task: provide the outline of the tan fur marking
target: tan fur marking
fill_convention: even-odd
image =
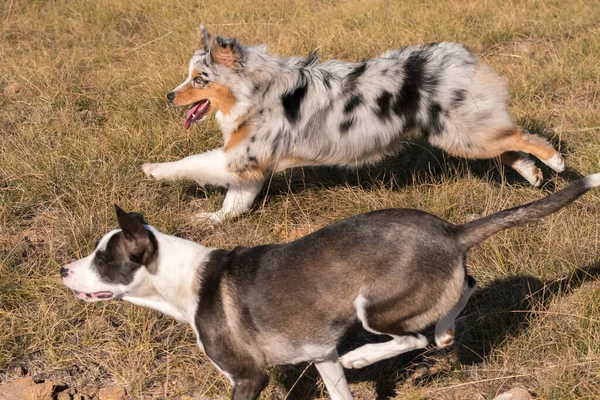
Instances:
[[[230,89],[226,86],[216,83],[211,83],[205,88],[194,88],[191,83],[175,92],[175,97],[172,103],[177,106],[184,106],[192,104],[203,99],[208,99],[210,102],[210,112],[220,111],[225,115],[229,114],[235,105],[236,101]]]
[[[503,153],[511,151],[521,151],[535,156],[543,160],[551,158],[556,152],[546,139],[538,136],[522,132],[520,127],[500,129],[490,134],[486,135],[489,139],[485,142],[480,142],[478,147],[467,148],[467,146],[445,149],[448,153],[454,156],[475,159],[488,159],[501,156]]]
[[[503,164],[508,166],[514,168],[514,164],[520,159],[519,153],[512,151],[508,151],[510,152],[505,152],[500,155],[500,160]],[[521,171],[517,171],[520,172],[521,174]]]
[[[224,151],[228,151],[230,149],[234,147],[246,138],[250,134],[250,129],[249,125],[245,124],[239,127],[236,131],[232,132],[229,139],[224,147]]]
[[[277,160],[275,167],[275,172],[280,172],[286,169],[295,167],[314,166],[321,165],[314,161],[310,161],[299,157],[293,156],[288,156]]]
[[[232,68],[234,67],[234,57],[231,46],[229,44],[223,47],[216,42],[213,42],[213,46],[210,54],[214,62]]]
[[[241,179],[246,181],[255,180],[263,180],[265,175],[265,171],[263,171],[260,167],[256,166],[253,166],[244,171],[241,172],[237,172]]]
[[[226,86],[219,84],[215,83],[211,83],[209,88],[212,92],[211,93],[211,97],[208,97],[211,102],[211,107],[214,103],[219,111],[220,110],[225,115],[229,114],[235,105],[236,101],[230,89]]]
[[[541,137],[522,132],[518,126],[512,134],[506,135],[504,139],[501,139],[506,150],[521,151],[533,155],[542,160],[549,160],[557,151],[549,144],[547,140]]]

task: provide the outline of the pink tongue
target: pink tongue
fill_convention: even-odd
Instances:
[[[113,292],[104,291],[102,292],[90,293],[80,292],[76,292],[77,296],[78,297],[82,299],[87,300],[97,298],[101,299],[113,297]]]
[[[184,125],[185,129],[188,130],[190,126],[194,119],[194,117],[203,112],[205,107],[207,103],[207,101],[203,100],[196,103],[187,111],[186,118]]]

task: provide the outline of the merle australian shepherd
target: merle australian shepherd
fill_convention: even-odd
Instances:
[[[143,169],[147,175],[159,180],[192,179],[199,183],[221,186],[228,189],[222,209],[214,213],[200,213],[198,218],[219,222],[248,211],[269,174],[293,167],[310,166],[334,166],[349,167],[376,162],[400,149],[406,131],[418,129],[431,144],[455,156],[474,159],[500,158],[501,162],[513,168],[534,186],[541,185],[542,173],[527,154],[531,154],[556,171],[564,170],[563,158],[545,139],[525,132],[514,121],[507,108],[509,94],[507,82],[461,44],[453,43],[436,43],[389,51],[379,57],[356,63],[334,60],[318,63],[316,55],[305,57],[282,57],[268,53],[265,46],[245,46],[237,40],[211,36],[201,24],[201,42],[190,61],[187,79],[167,95],[169,102],[177,106],[190,106],[185,121],[185,128],[214,112],[224,139],[224,147],[174,162],[144,164]]]

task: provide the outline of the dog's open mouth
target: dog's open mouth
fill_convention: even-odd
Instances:
[[[77,297],[81,299],[90,301],[94,300],[109,299],[113,297],[113,293],[108,291],[104,291],[92,293],[87,293],[74,290],[73,291]]]
[[[186,119],[184,124],[185,130],[189,129],[191,123],[197,122],[201,120],[205,116],[209,110],[210,106],[210,101],[205,99],[197,102],[193,104],[187,112]]]

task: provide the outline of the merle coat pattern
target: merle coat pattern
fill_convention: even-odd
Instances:
[[[143,169],[146,174],[160,180],[193,179],[199,183],[223,186],[229,189],[221,210],[215,213],[203,213],[197,216],[217,222],[248,210],[268,174],[293,167],[328,165],[351,167],[376,162],[400,149],[405,133],[413,129],[420,131],[431,144],[459,157],[472,158],[499,158],[502,162],[512,167],[536,187],[542,182],[542,172],[525,153],[530,153],[555,170],[563,171],[563,159],[545,139],[522,131],[515,123],[507,108],[509,95],[507,83],[460,43],[435,43],[385,52],[380,57],[356,63],[333,60],[318,63],[316,53],[304,58],[293,57],[287,58],[269,54],[264,46],[244,46],[235,39],[213,38],[202,25],[202,42],[190,60],[188,78],[167,96],[171,103],[178,106],[191,105],[186,118],[186,128],[214,112],[224,139],[224,147],[172,163],[144,164]]]

